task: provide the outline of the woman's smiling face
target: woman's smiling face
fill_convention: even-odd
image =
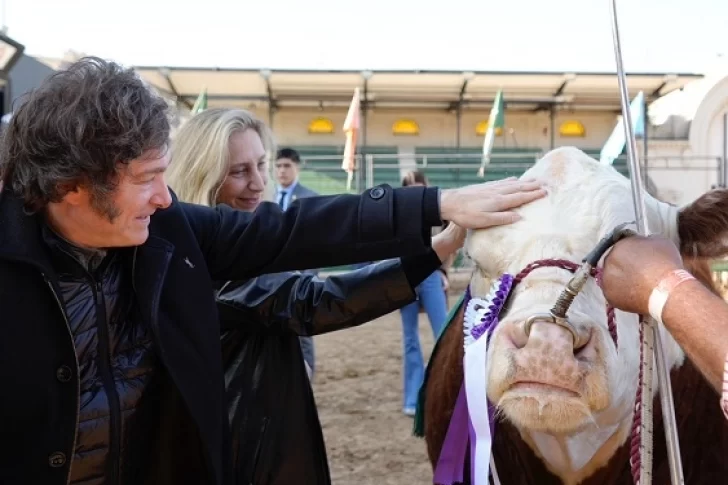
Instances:
[[[227,174],[218,192],[217,203],[222,203],[244,211],[254,211],[263,199],[263,194],[268,181],[268,164],[267,155],[262,140],[254,129],[236,130],[230,137],[229,142],[230,162]]]

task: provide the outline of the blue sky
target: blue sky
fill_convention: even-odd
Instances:
[[[125,64],[148,65],[338,69],[413,69],[614,71],[608,0],[431,0],[366,0],[355,2],[343,0],[0,0],[9,35],[25,45],[28,55],[61,56],[67,48],[117,60]],[[628,71],[705,72],[721,53],[728,61],[728,0],[618,0],[625,67]]]

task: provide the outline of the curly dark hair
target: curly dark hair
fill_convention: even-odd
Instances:
[[[38,88],[30,92],[12,117],[5,131],[0,152],[0,168],[5,188],[21,196],[28,211],[37,212],[51,202],[58,202],[69,192],[80,186],[89,190],[93,206],[100,211],[109,214],[112,194],[118,182],[118,164],[127,164],[149,150],[165,149],[169,141],[170,129],[167,103],[148,88],[132,69],[124,68],[118,64],[95,57],[84,57],[65,70],[53,74]]]

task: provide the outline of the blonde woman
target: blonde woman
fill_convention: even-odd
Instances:
[[[183,125],[173,143],[176,162],[169,169],[169,183],[181,200],[209,206],[223,203],[244,211],[253,212],[263,200],[272,200],[274,191],[268,183],[269,159],[273,149],[272,137],[266,125],[247,111],[218,109],[205,111],[207,114],[195,118],[195,123]],[[312,336],[301,335],[300,340],[307,374],[310,379],[313,373]],[[240,160],[249,155],[258,157],[250,167],[241,162],[234,166],[229,166],[231,152]],[[260,181],[249,176],[252,170],[263,171]],[[226,175],[224,184],[220,183],[222,174]],[[196,129],[199,133],[189,133]]]
[[[362,269],[323,280],[310,274],[295,272],[266,275],[245,281],[220,282],[216,293],[221,321],[227,400],[233,435],[236,484],[330,484],[330,479],[324,443],[311,387],[305,371],[298,336],[320,334],[356,326],[403,307],[415,299],[415,288],[463,244],[465,232],[452,223],[449,229],[433,238],[432,250],[420,256],[380,262]],[[206,205],[226,204],[244,211],[254,211],[263,200],[268,187],[269,155],[275,151],[268,128],[248,111],[234,109],[210,109],[194,116],[179,131],[174,140],[168,182],[181,200]]]

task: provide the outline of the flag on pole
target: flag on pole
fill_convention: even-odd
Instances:
[[[621,115],[618,121],[610,136],[605,143],[600,153],[600,163],[610,165],[612,165],[615,159],[621,155],[625,147],[626,143],[624,127],[624,119]],[[630,113],[632,124],[632,129],[636,137],[644,137],[645,125],[644,121],[645,113],[644,93],[640,91],[633,100],[630,105]]]
[[[205,86],[198,96],[191,110],[191,114],[193,115],[203,111],[207,108],[208,97],[207,96],[207,89]]]
[[[484,177],[485,166],[489,164],[493,146],[496,130],[504,128],[504,105],[502,89],[499,89],[496,95],[495,101],[490,113],[487,130],[484,137],[483,148],[483,152],[481,164],[478,174],[480,177]]]
[[[343,127],[346,136],[346,140],[341,168],[348,173],[347,180],[347,190],[350,191],[353,179],[353,174],[356,168],[356,149],[357,137],[360,127],[360,104],[361,104],[359,88],[355,88],[354,94]]]

